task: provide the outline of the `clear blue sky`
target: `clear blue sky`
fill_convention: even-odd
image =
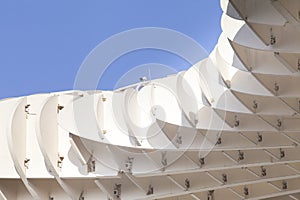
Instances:
[[[112,35],[134,28],[145,27],[162,27],[176,30],[188,35],[199,43],[209,52],[213,49],[221,32],[220,25],[221,10],[219,0],[132,0],[128,1],[120,0],[93,0],[89,1],[61,0],[42,1],[38,0],[0,0],[0,99],[4,98],[38,93],[68,90],[72,89],[76,73],[84,59],[95,46]],[[133,52],[121,57],[112,64],[111,72],[107,74],[99,84],[98,89],[110,89],[114,87],[114,83],[130,68],[147,63],[158,63],[171,66],[179,70],[187,69],[190,65],[183,60],[169,53],[149,49]]]

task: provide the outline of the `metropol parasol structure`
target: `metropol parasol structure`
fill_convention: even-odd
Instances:
[[[215,48],[208,57],[193,65],[190,69],[162,78],[149,81],[142,77],[139,83],[111,91],[92,91],[76,90],[5,99],[0,102],[0,199],[67,199],[140,200],[144,199],[177,200],[238,200],[245,199],[300,200],[300,33],[300,2],[296,0],[220,0],[223,12],[221,23],[223,31]]]

